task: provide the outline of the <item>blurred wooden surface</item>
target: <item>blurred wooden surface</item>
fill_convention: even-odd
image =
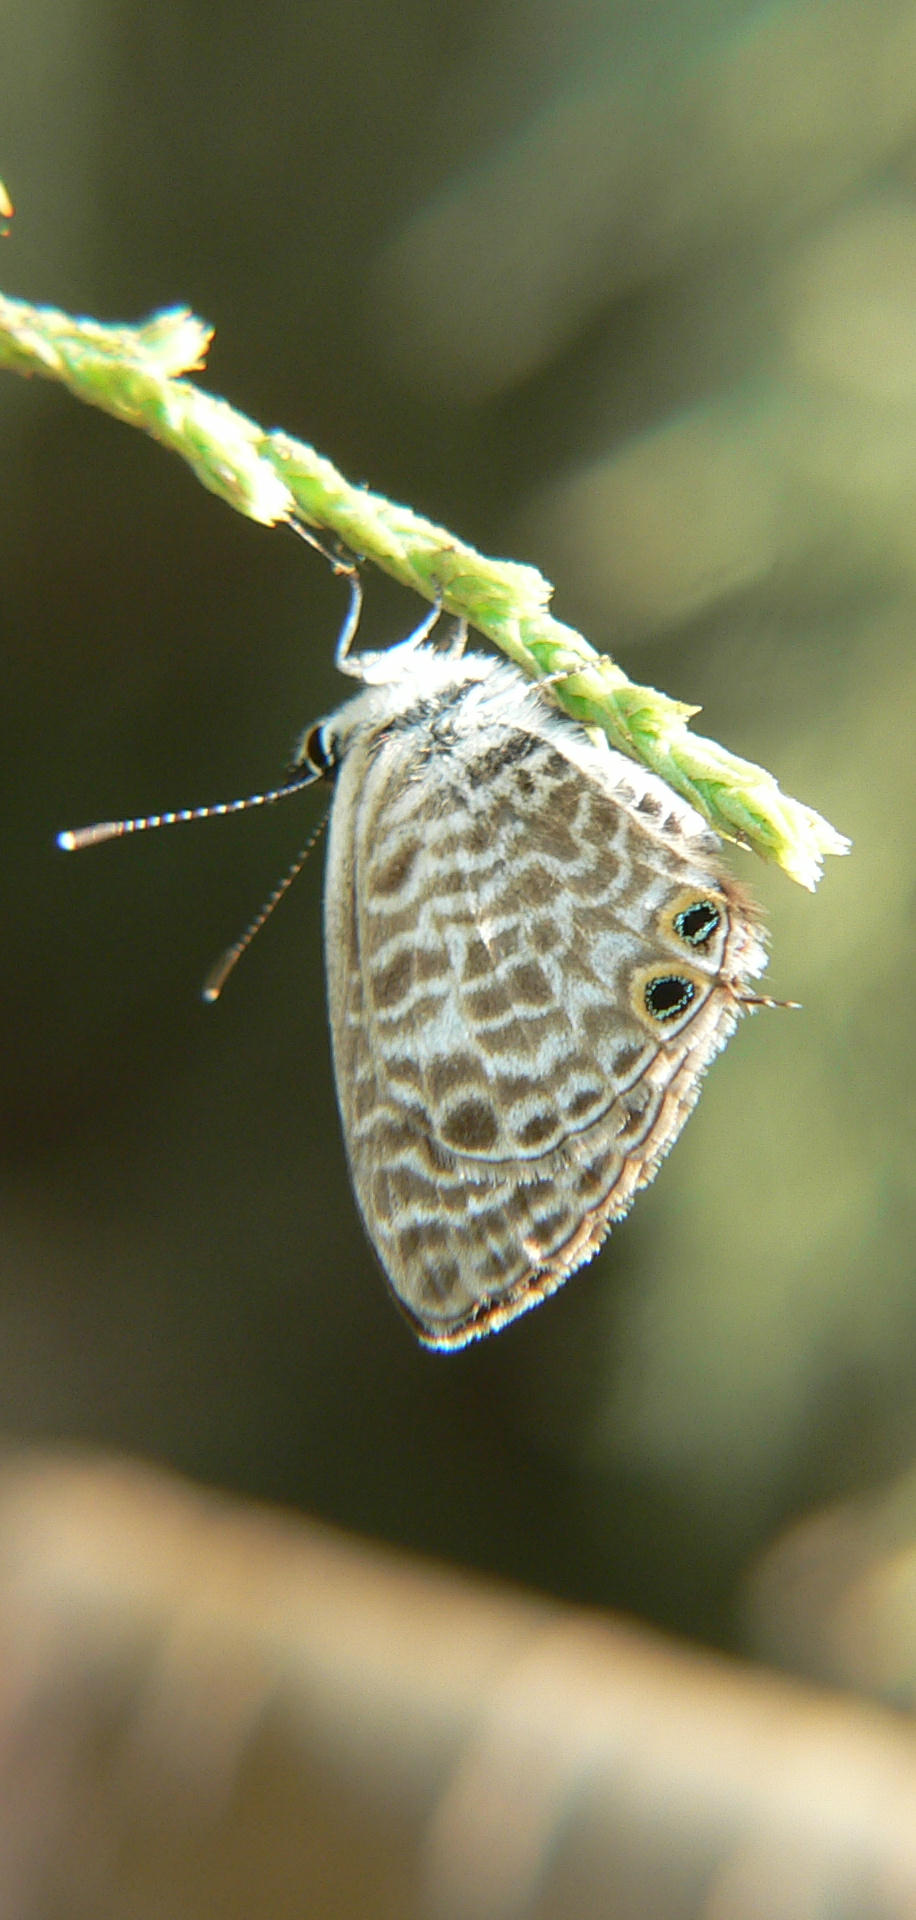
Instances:
[[[762,1555],[746,1582],[745,1624],[750,1644],[760,1656],[831,1686],[844,1686],[911,1712],[916,1705],[916,1472],[910,1470],[889,1484],[799,1517]]]
[[[283,1513],[237,1505],[139,1464],[102,1458],[23,1453],[9,1457],[0,1478],[0,1916],[24,1920],[199,1920],[442,1916],[444,1920],[598,1920],[808,1920],[827,1914],[855,1920],[916,1915],[916,1730],[904,1716],[682,1648],[634,1626],[511,1592],[365,1544]]]

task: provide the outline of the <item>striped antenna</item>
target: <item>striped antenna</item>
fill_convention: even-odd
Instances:
[[[307,789],[324,777],[322,768],[310,767],[304,772],[297,771],[281,786],[235,800],[161,812],[61,831],[55,838],[59,849],[70,852],[152,829],[231,815],[271,804]],[[291,886],[326,825],[326,814],[277,886],[241,936],[232,944],[210,971],[202,989],[203,998],[210,1003],[216,1001],[236,963]],[[350,581],[350,604],[337,644],[338,656],[344,659],[358,626],[362,599],[361,583],[356,560],[342,547],[332,551],[307,527],[293,517],[288,523],[296,534],[319,552],[335,574]],[[4,190],[0,181],[0,215],[11,215],[12,209],[5,205]]]
[[[301,870],[305,862],[324,830],[328,815],[326,813],[279,883],[250,923],[240,938],[230,945],[208,974],[202,989],[202,998],[211,1004],[218,999],[229,976],[236,964],[286,893]]]
[[[105,821],[79,829],[63,831],[57,835],[56,845],[63,851],[75,851],[113,839],[155,828],[225,816],[271,804],[305,789],[321,777],[318,771],[310,769],[307,774],[299,775],[280,787],[228,802],[214,803],[188,809],[181,809],[116,821]]]
[[[100,822],[84,828],[62,831],[55,842],[62,851],[75,851],[113,839],[159,827],[224,816],[270,804],[306,788],[323,776],[319,770],[311,769],[306,773],[297,775],[278,788],[229,802],[182,809],[117,821]],[[292,531],[322,555],[334,574],[349,579],[351,587],[351,601],[337,644],[337,656],[344,660],[359,622],[362,597],[360,578],[356,561],[342,546],[338,552],[330,550],[310,528],[294,517],[288,522]]]

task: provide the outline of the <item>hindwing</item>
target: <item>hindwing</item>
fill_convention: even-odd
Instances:
[[[401,727],[354,743],[340,771],[332,818],[326,901],[329,1001],[338,1095],[354,1186],[366,1227],[401,1306],[426,1344],[452,1348],[500,1326],[550,1293],[589,1256],[673,1143],[698,1094],[702,1072],[735,1028],[741,1007],[735,989],[762,970],[765,955],[753,911],[714,857],[715,836],[660,783],[616,754],[565,753],[562,726],[544,732],[496,724],[463,737],[459,713],[431,744],[428,729]]]

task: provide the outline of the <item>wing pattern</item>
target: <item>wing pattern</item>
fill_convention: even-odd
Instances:
[[[674,1142],[698,1094],[703,1070],[733,1031],[741,1011],[736,991],[764,968],[764,950],[752,908],[715,860],[718,840],[658,782],[612,752],[584,763],[564,752],[562,726],[543,733],[505,724],[462,735],[460,709],[434,748],[424,730],[388,730],[353,746],[342,767],[333,809],[326,900],[329,1001],[338,1095],[354,1186],[367,1229],[402,1308],[426,1344],[451,1348],[493,1330],[545,1297],[592,1253]]]

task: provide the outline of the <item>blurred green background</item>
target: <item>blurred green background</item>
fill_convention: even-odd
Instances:
[[[732,864],[764,902],[772,934],[771,992],[804,1002],[804,1013],[755,1017],[716,1066],[680,1146],[599,1257],[551,1303],[498,1339],[451,1359],[419,1352],[386,1297],[348,1191],[329,1068],[320,942],[320,852],[212,1012],[198,998],[209,964],[246,923],[318,816],[321,800],[61,858],[54,832],[98,818],[232,797],[274,781],[300,728],[342,697],[331,659],[345,592],[290,536],[235,517],[155,445],[36,381],[0,383],[4,854],[0,1428],[126,1446],[238,1491],[279,1498],[358,1530],[650,1619],[723,1645],[746,1645],[748,1574],[785,1525],[835,1498],[897,1482],[914,1455],[914,1340],[911,1023],[913,626],[916,609],[916,4],[879,0],[752,6],[737,0],[344,1],[328,6],[12,2],[3,9],[0,169],[18,209],[0,268],[5,291],[111,320],[186,301],[218,328],[207,382],[253,416],[314,442],[347,473],[443,522],[486,551],[536,563],[557,582],[555,609],[641,678],[704,708],[701,729],[763,764],[855,841],[813,899],[737,852]],[[417,607],[370,575],[362,637],[378,644],[406,630]]]

